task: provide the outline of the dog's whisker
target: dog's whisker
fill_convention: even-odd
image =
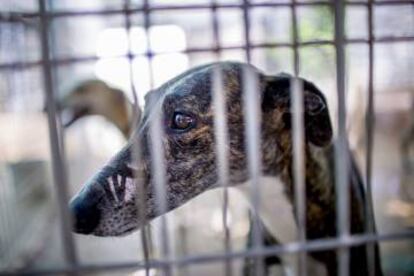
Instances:
[[[110,190],[115,201],[115,203],[119,203],[119,201],[114,183],[112,177],[111,177],[107,179],[109,186]]]

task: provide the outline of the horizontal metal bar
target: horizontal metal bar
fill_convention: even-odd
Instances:
[[[175,10],[188,10],[219,9],[226,9],[243,8],[243,4],[191,4],[189,5],[162,5],[143,7],[127,8],[129,9],[121,8],[98,10],[68,11],[61,11],[49,12],[45,15],[51,18],[82,16],[102,16],[124,14],[125,12],[132,13]],[[0,13],[0,20],[4,21],[13,20],[17,18],[35,18],[39,16],[39,13],[35,12],[28,12],[24,13],[14,12],[6,12],[4,13]],[[290,3],[268,3],[256,3],[249,5],[252,7],[287,7],[291,5]],[[301,2],[297,4],[303,6],[324,5],[330,5],[331,3],[327,1],[314,1],[310,2]]]
[[[244,50],[246,46],[224,46],[220,47],[211,47],[189,48],[183,51],[168,52],[156,53],[158,54],[183,53],[187,54],[209,52],[213,52],[229,50]],[[53,66],[60,65],[66,65],[76,63],[92,62],[101,58],[91,54],[90,56],[66,57],[51,59],[50,62]],[[0,63],[0,70],[22,70],[42,66],[44,62],[41,60],[36,60],[37,61]],[[375,43],[387,43],[410,42],[414,42],[414,36],[406,36],[404,37],[386,37],[376,38],[372,41]],[[251,44],[250,48],[254,49],[277,48],[293,48],[295,43],[258,43],[256,44]],[[330,45],[334,45],[334,40],[316,40],[314,41],[297,42],[297,47],[323,46]],[[349,39],[345,40],[345,44],[358,44],[369,43],[369,39]],[[152,56],[155,54],[151,52],[144,54],[133,54],[132,57],[148,56]],[[128,58],[128,54],[108,57],[111,58]]]
[[[243,8],[243,4],[202,4],[180,5],[161,5],[145,7],[140,6],[129,8],[97,10],[71,11],[59,11],[49,12],[45,15],[49,18],[84,16],[100,16],[117,15],[126,13],[135,13],[159,11],[178,10],[194,10],[217,9],[226,9]],[[36,12],[4,12],[0,14],[0,21],[10,22],[17,21],[21,21],[26,18],[35,18],[40,16],[40,14]],[[252,3],[248,6],[252,8],[259,7],[290,7],[294,4],[288,2],[284,3],[279,2],[264,2],[260,3]],[[373,2],[372,5],[377,6],[385,6],[406,5],[413,4],[412,0],[397,0],[395,1],[390,0],[386,1]],[[294,6],[317,6],[332,5],[333,1],[304,1],[300,2],[296,2]],[[368,2],[362,1],[346,2],[346,6],[368,6]]]
[[[224,252],[220,253],[199,255],[161,261],[157,260],[152,260],[147,263],[152,268],[162,268],[171,264],[179,266],[200,264],[201,263],[221,262],[226,259],[242,258],[246,257],[265,256],[287,254],[297,253],[302,251],[309,252],[323,251],[328,250],[361,245],[366,243],[395,241],[414,238],[414,231],[405,231],[405,232],[382,234],[377,234],[351,235],[346,239],[335,238],[331,239],[312,240],[304,244],[300,243],[292,243],[284,245],[280,245],[265,247],[259,250],[249,250],[233,251],[229,253]],[[81,265],[70,267],[66,267],[34,270],[29,272],[21,271],[12,271],[0,272],[0,276],[7,275],[11,276],[24,275],[28,276],[41,275],[54,275],[62,273],[72,273],[77,272],[90,273],[100,271],[110,272],[109,271],[132,269],[145,269],[145,264],[142,262],[126,262],[124,263],[108,263],[100,265]]]
[[[380,37],[372,39],[372,42],[376,43],[380,43],[399,42],[414,42],[414,36],[394,37],[391,36],[387,37]],[[360,39],[345,39],[345,44],[352,44],[365,43],[367,44],[371,42],[369,41],[371,40],[362,38]]]
[[[0,12],[0,23],[16,23],[29,24],[33,23],[34,18],[36,20],[40,18],[40,14],[36,17],[29,16],[31,17],[26,16],[26,13],[6,12]]]

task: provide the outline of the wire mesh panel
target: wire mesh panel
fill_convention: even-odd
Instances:
[[[413,242],[414,193],[412,187],[413,133],[413,95],[414,5],[412,1],[334,1],[190,0],[173,2],[164,0],[60,1],[5,1],[0,14],[0,275],[83,274],[148,275],[370,275],[414,273]]]

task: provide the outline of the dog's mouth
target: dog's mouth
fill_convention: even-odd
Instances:
[[[122,232],[118,235],[120,236],[124,236],[129,234],[133,232],[138,229],[138,227],[130,226],[128,227],[121,231]]]
[[[90,234],[94,235],[92,236],[105,237],[123,237],[128,235],[142,228],[139,226],[134,226],[130,224],[126,224],[123,226],[117,227],[117,229],[113,232],[112,233],[107,231],[108,230],[103,231],[97,230]]]

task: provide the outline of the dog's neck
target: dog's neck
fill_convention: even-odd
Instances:
[[[277,176],[284,184],[286,194],[293,203],[294,193],[293,162],[293,153],[291,136],[289,132],[269,133],[264,132],[262,147],[263,157],[263,171],[264,175],[273,176]],[[310,143],[304,142],[305,178],[307,196],[312,196],[317,191],[318,198],[314,200],[329,202],[332,198],[333,186],[329,163],[329,155],[333,153],[332,149],[334,145],[330,145],[325,148],[321,148],[311,145]]]
[[[265,142],[263,145],[263,175],[259,180],[257,189],[259,193],[260,201],[260,205],[257,214],[263,222],[267,230],[282,244],[294,242],[298,240],[298,230],[296,220],[294,200],[294,184],[292,166],[293,163],[291,147],[281,147],[281,145],[269,145]],[[323,210],[319,209],[320,200],[328,202],[333,199],[328,196],[333,192],[330,188],[329,177],[327,170],[325,154],[324,150],[307,145],[306,148],[306,170],[305,174],[307,201],[308,211],[312,218],[321,214]],[[315,259],[308,258],[308,270],[316,275],[327,275],[327,268]],[[293,255],[282,255],[282,262],[295,273],[297,272],[297,258]],[[249,203],[253,183],[247,181],[238,187]],[[271,148],[278,154],[271,154],[269,150]],[[307,224],[316,222],[311,222],[312,219],[307,219]],[[317,190],[321,193],[316,196]],[[319,218],[316,223],[320,222]]]
[[[314,146],[308,142],[304,141],[304,147],[305,170],[304,175],[305,185],[307,238],[311,239],[320,238],[321,233],[326,233],[323,235],[331,235],[336,233],[335,223],[330,223],[331,220],[335,221],[336,210],[335,199],[335,190],[332,172],[333,166],[330,162],[333,155],[333,145],[331,144],[324,148]],[[292,141],[290,132],[284,131],[274,130],[272,131],[263,131],[262,143],[263,161],[263,175],[267,177],[275,177],[280,180],[282,187],[279,188],[290,204],[294,215],[297,211],[294,202],[295,187],[293,169],[293,160]],[[277,209],[273,211],[277,214]]]

